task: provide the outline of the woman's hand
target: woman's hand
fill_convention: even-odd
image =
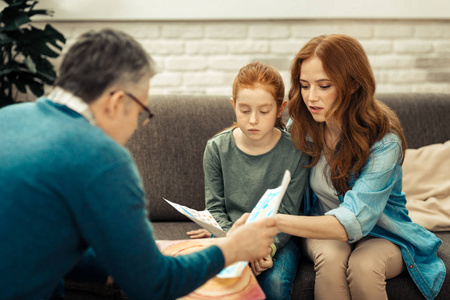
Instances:
[[[186,233],[192,239],[206,238],[210,238],[211,237],[211,233],[205,229],[201,228],[202,229],[194,230],[190,231]]]
[[[254,261],[250,262],[251,266],[251,269],[255,276],[257,276],[263,272],[273,267],[273,261],[271,256],[269,255],[259,260]]]

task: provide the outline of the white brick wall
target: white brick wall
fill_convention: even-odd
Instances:
[[[250,62],[258,60],[271,64],[282,73],[287,89],[289,85],[289,65],[297,51],[311,38],[319,34],[341,33],[350,35],[360,40],[367,52],[375,74],[378,92],[435,92],[450,93],[450,21],[416,20],[300,20],[296,21],[237,21],[143,22],[51,22],[53,26],[62,32],[68,40],[67,46],[71,45],[79,34],[93,28],[111,27],[125,31],[135,37],[153,57],[160,67],[160,73],[153,78],[150,94],[219,94],[230,95],[232,82],[239,68]],[[54,61],[57,67],[60,58]]]

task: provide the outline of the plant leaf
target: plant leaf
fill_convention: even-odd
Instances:
[[[39,10],[31,10],[29,13],[29,15],[30,17],[36,15],[44,15],[53,16],[54,12],[53,10],[49,10],[41,9]]]
[[[38,78],[45,83],[50,85],[53,84],[53,83],[56,78],[56,73],[54,70],[46,72],[41,70],[37,70],[39,71],[35,74],[34,73],[34,77]]]
[[[44,93],[44,85],[41,83],[34,81],[31,81],[27,82],[27,85],[35,96],[39,97],[43,95]]]
[[[6,21],[5,24],[5,26],[3,28],[4,31],[9,31],[18,29],[21,25],[31,22],[31,20],[26,13],[22,13],[18,15],[14,18],[14,19]]]
[[[28,86],[33,93],[34,95],[38,96],[38,97],[43,95],[44,91],[44,84],[37,78],[32,74],[28,73],[20,73],[22,74],[17,74],[16,82],[14,82],[14,84],[20,92],[24,93],[28,92],[26,90],[26,86]]]
[[[4,76],[16,71],[18,70],[14,68],[8,68],[1,70],[0,68],[0,76]]]
[[[19,7],[23,9],[30,6],[25,3],[29,0],[4,0],[9,4],[8,8],[17,8]]]
[[[15,42],[13,41],[15,40],[11,38],[5,34],[1,33],[0,34],[0,45],[11,43]]]
[[[66,40],[62,33],[61,33],[52,26],[50,24],[46,24],[44,31],[48,37],[50,37],[54,39],[56,39],[64,43],[66,42]]]
[[[51,58],[58,57],[62,49],[61,43],[65,44],[66,40],[62,34],[49,24],[46,24],[43,30],[37,28],[30,24],[32,16],[39,15],[52,15],[54,11],[46,9],[35,9],[39,1],[37,0],[2,0],[9,5],[0,12],[0,98],[0,107],[14,103],[14,98],[11,94],[12,86],[15,86],[18,92],[25,93],[30,90],[34,95],[39,96],[43,95],[45,85],[53,83],[56,77],[56,73],[52,64],[47,58]]]
[[[32,73],[36,73],[37,72],[36,68],[36,64],[34,62],[31,58],[32,57],[28,56],[24,59],[24,62],[25,64]]]
[[[30,27],[32,29],[22,30],[22,35],[20,38],[21,41],[23,41],[24,46],[30,50],[41,55],[52,57],[58,57],[60,54],[53,49],[48,46],[53,44],[55,38],[54,33],[47,33],[35,27]],[[61,51],[61,47],[56,47],[60,48]]]
[[[16,86],[17,90],[18,90],[22,93],[27,93],[26,86],[23,80],[20,80],[20,77],[17,78],[19,79],[15,81],[14,84]]]
[[[44,43],[35,43],[32,48],[43,55],[50,57],[55,58],[59,56],[59,53],[58,53],[54,51]]]

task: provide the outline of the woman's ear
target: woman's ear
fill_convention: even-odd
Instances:
[[[287,104],[287,101],[283,101],[283,102],[280,106],[278,110],[277,117],[277,118],[281,117],[284,110]]]
[[[355,81],[353,81],[351,92],[351,94],[353,94],[358,90],[360,86],[359,83],[358,83]]]

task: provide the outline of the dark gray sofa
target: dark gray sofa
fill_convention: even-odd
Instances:
[[[203,152],[207,140],[216,133],[234,121],[234,114],[228,96],[150,96],[150,107],[155,116],[148,125],[137,132],[127,145],[133,155],[141,173],[149,205],[150,218],[153,224],[155,237],[159,239],[186,239],[185,231],[199,227],[163,201],[162,197],[198,210],[204,210],[204,191],[202,162]],[[450,94],[382,94],[377,97],[396,111],[402,123],[409,148],[418,148],[425,145],[444,142],[450,139]],[[127,298],[116,288],[68,281],[66,285],[66,299],[118,299]],[[292,299],[314,299],[314,275],[313,264],[302,256],[293,288]],[[424,299],[407,272],[387,281],[388,299]],[[442,290],[436,299],[450,299],[450,232],[437,232],[436,234],[443,242],[438,253],[439,257],[444,260],[447,268],[447,275]]]

